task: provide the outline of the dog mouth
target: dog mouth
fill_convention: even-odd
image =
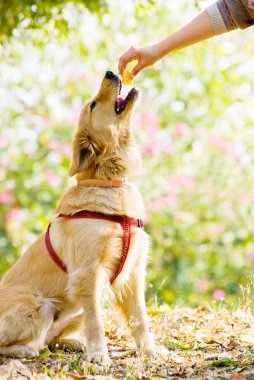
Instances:
[[[115,111],[117,115],[121,114],[125,109],[129,103],[133,103],[132,102],[138,95],[138,90],[134,88],[133,88],[130,90],[125,98],[121,97],[122,86],[122,82],[120,78],[118,76],[118,95],[117,99],[115,103]]]
[[[131,89],[125,98],[121,97],[122,86],[122,82],[119,76],[115,74],[111,71],[107,71],[104,78],[114,83],[114,88],[117,92],[114,107],[116,114],[119,115],[124,111],[129,104],[133,103],[138,96],[138,90],[134,88]]]
[[[118,115],[122,113],[125,109],[128,104],[131,103],[138,94],[138,91],[134,88],[133,88],[130,90],[125,98],[122,98],[120,95],[121,95],[122,83],[120,79],[119,82],[119,95],[117,99],[115,103],[115,111]]]

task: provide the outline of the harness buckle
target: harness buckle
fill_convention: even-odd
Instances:
[[[138,219],[138,227],[144,229],[144,223],[142,219]]]

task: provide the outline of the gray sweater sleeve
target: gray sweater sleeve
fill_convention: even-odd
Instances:
[[[206,10],[214,28],[215,34],[220,34],[239,28],[244,29],[254,24],[254,9],[251,9],[248,5],[248,0],[219,0],[207,8]]]

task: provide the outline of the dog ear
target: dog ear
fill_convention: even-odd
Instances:
[[[89,150],[83,149],[81,149],[79,153],[75,157],[73,156],[71,167],[69,171],[70,176],[72,176],[77,173],[81,171],[86,169],[89,165]]]
[[[84,140],[84,138],[80,138],[80,136],[76,136],[74,140],[73,147],[73,156],[70,170],[69,171],[69,175],[72,176],[75,174],[88,168],[92,163],[94,161],[95,155],[92,144],[88,140]]]

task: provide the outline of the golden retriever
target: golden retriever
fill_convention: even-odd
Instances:
[[[139,162],[139,155],[134,142],[131,129],[131,118],[135,104],[138,98],[138,91],[133,88],[124,100],[118,97],[121,90],[121,79],[109,70],[103,80],[97,96],[86,103],[81,112],[78,129],[73,141],[73,156],[70,171],[71,176],[76,175],[78,184],[67,189],[59,202],[56,211],[58,217],[51,223],[50,232],[51,243],[55,252],[68,269],[67,273],[60,269],[50,256],[45,244],[45,233],[39,236],[12,268],[6,273],[0,283],[0,354],[8,356],[30,357],[37,356],[41,349],[78,329],[86,339],[88,357],[91,362],[105,365],[109,363],[109,357],[105,340],[101,308],[102,301],[108,299],[120,309],[129,325],[137,346],[144,354],[155,354],[160,352],[149,335],[144,295],[144,286],[146,259],[149,242],[148,235],[140,228],[131,226],[128,255],[121,272],[112,282],[110,281],[122,256],[123,230],[119,224],[111,221],[96,219],[68,219],[60,215],[71,215],[82,210],[86,210],[111,215],[123,215],[134,218],[144,218],[144,207],[140,193],[134,185],[127,181],[120,187],[102,186],[112,180],[121,180],[133,174]],[[89,179],[96,180],[87,186],[81,183]]]

